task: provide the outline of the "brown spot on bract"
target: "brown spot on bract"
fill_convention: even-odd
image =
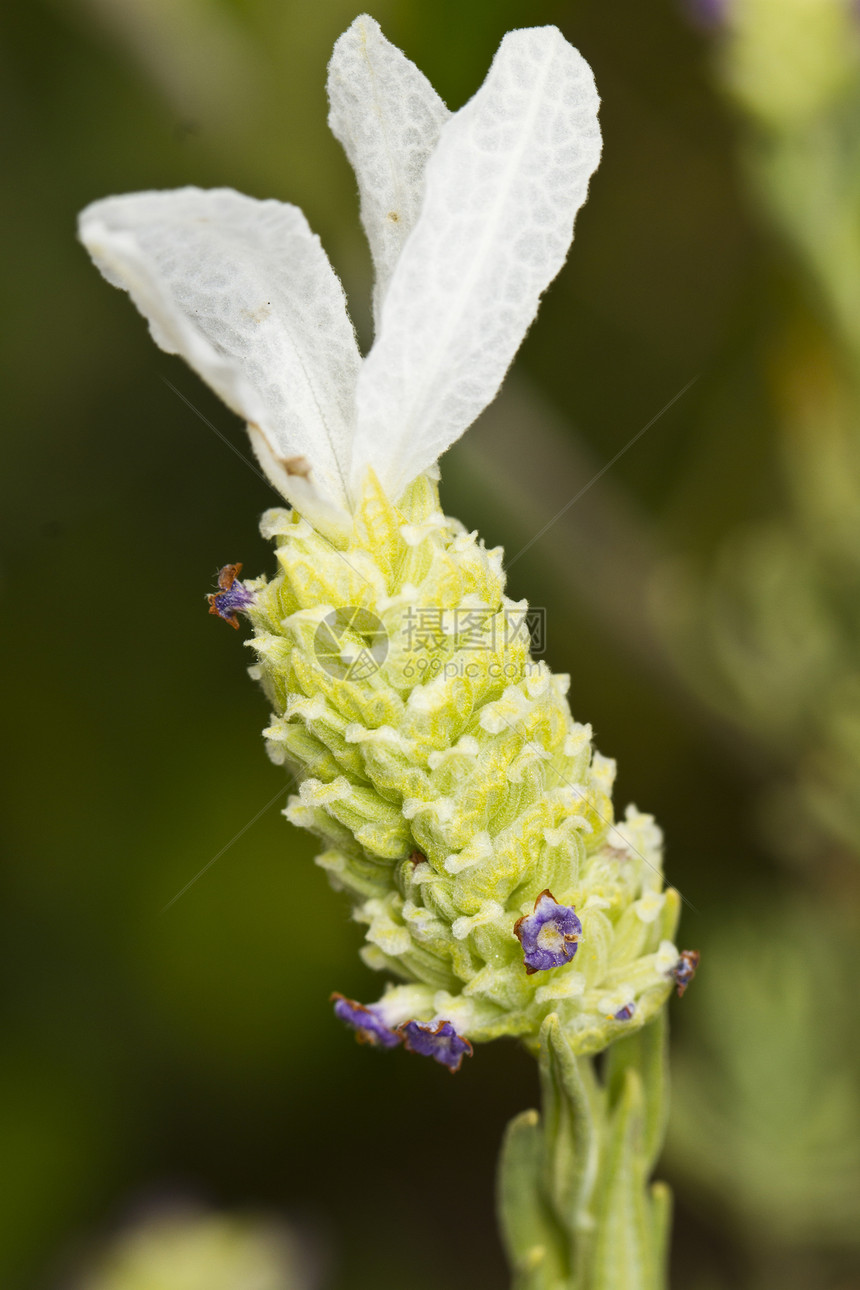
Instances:
[[[281,463],[288,475],[308,478],[311,472],[311,465],[304,456],[298,455],[290,458],[281,459]]]
[[[398,211],[389,211],[386,217],[390,222],[395,223],[399,222],[400,217]]]
[[[267,301],[262,303],[255,309],[241,309],[242,316],[255,323],[260,323],[266,319],[271,313],[271,302]]]

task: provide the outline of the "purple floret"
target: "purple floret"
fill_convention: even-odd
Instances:
[[[635,1012],[635,1004],[632,1002],[625,1005],[613,1014],[613,1019],[621,1022],[630,1020],[633,1016]]]
[[[529,975],[563,965],[571,960],[576,953],[582,934],[582,926],[573,906],[565,906],[558,903],[550,891],[546,890],[537,897],[533,913],[522,917],[514,924],[514,933],[519,939],[523,948],[526,971]]]
[[[690,950],[684,950],[670,973],[676,984],[678,997],[683,996],[694,976],[700,961],[700,955],[698,951]]]
[[[242,567],[241,563],[225,566],[219,571],[218,579],[219,590],[207,596],[210,614],[216,614],[237,629],[239,625],[237,614],[246,611],[254,602],[255,594],[237,579]]]
[[[343,1022],[355,1030],[358,1042],[379,1047],[392,1048],[401,1044],[401,1036],[386,1025],[381,1018],[373,1009],[348,998],[339,993],[335,993],[331,997],[335,1004],[334,1009],[335,1015]]]
[[[459,1035],[450,1021],[443,1020],[438,1022],[434,1028],[433,1024],[412,1020],[400,1026],[399,1030],[407,1050],[422,1055],[431,1057],[454,1073],[459,1070],[464,1055],[472,1056],[473,1051],[471,1043]]]

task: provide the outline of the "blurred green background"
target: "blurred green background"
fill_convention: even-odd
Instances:
[[[334,40],[359,10],[339,0],[29,0],[0,15],[5,453],[3,520],[5,775],[0,1106],[0,1287],[57,1290],[119,1224],[171,1198],[286,1219],[303,1251],[311,1283],[337,1290],[505,1285],[491,1206],[496,1147],[507,1118],[537,1099],[534,1064],[511,1044],[484,1046],[455,1081],[437,1066],[359,1049],[331,1018],[329,992],[367,998],[379,985],[355,954],[362,935],[312,862],[314,843],[282,820],[284,773],[266,762],[259,733],[268,716],[239,637],[204,612],[216,569],[238,559],[252,575],[272,564],[255,522],[273,495],[228,447],[245,448],[243,429],[180,362],[157,352],[127,299],[105,286],[74,239],[75,212],[93,198],[132,189],[224,184],[301,204],[344,280],[363,343],[369,342],[369,270],[350,169],[326,126],[325,67]],[[592,64],[603,99],[604,153],[567,267],[551,290],[502,396],[443,463],[446,508],[509,552],[511,593],[547,607],[549,663],[572,674],[572,708],[620,764],[618,799],[654,812],[667,833],[667,873],[688,899],[681,939],[704,955],[698,982],[673,1012],[674,1110],[663,1173],[677,1194],[673,1284],[685,1290],[845,1290],[860,1286],[860,1076],[857,923],[860,869],[860,21],[850,0],[558,0],[378,0],[373,14],[455,108],[478,87],[504,30],[555,22]],[[217,862],[164,913],[162,907],[217,855]],[[599,480],[594,476],[656,416],[650,427]],[[562,519],[517,555],[573,497]]]

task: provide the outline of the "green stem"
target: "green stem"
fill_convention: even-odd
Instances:
[[[509,1125],[502,1147],[498,1181],[499,1220],[513,1278],[513,1290],[664,1290],[672,1195],[664,1184],[648,1182],[662,1146],[667,1110],[665,1011],[653,1023],[609,1048],[601,1079],[591,1057],[576,1056],[555,1015],[546,1019],[541,1032],[539,1057],[543,1110],[524,1112]]]

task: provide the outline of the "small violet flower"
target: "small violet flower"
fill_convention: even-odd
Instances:
[[[405,1023],[399,1029],[407,1050],[422,1055],[431,1057],[437,1062],[446,1066],[453,1074],[459,1070],[464,1056],[470,1056],[474,1053],[471,1043],[459,1035],[451,1022],[446,1020],[439,1020],[434,1027],[433,1023],[427,1023],[413,1020]]]
[[[683,995],[694,977],[700,961],[700,952],[693,950],[684,950],[669,974],[674,979],[679,997]]]
[[[374,19],[361,15],[338,40],[328,69],[329,121],[357,174],[362,219],[373,256],[375,341],[366,358],[359,351],[342,287],[319,241],[298,207],[275,200],[258,201],[228,189],[145,192],[102,199],[85,208],[79,219],[79,237],[108,281],[128,291],[162,350],[180,355],[246,423],[260,464],[276,489],[319,531],[330,537],[348,532],[370,470],[393,501],[454,442],[494,398],[548,286],[562,266],[572,239],[574,221],[600,157],[599,101],[589,65],[552,25],[505,34],[484,83],[466,105],[452,114],[419,69],[386,40]]]
[[[614,1020],[622,1022],[632,1019],[635,1013],[635,1004],[630,1002],[617,1010],[613,1015]]]
[[[582,925],[572,906],[561,905],[546,889],[536,899],[533,913],[522,917],[514,924],[514,933],[521,942],[527,974],[550,969],[568,963],[576,954],[582,934]]]
[[[219,591],[207,595],[209,606],[209,613],[218,615],[238,630],[239,624],[237,613],[246,611],[254,602],[254,593],[238,580],[238,575],[241,571],[241,563],[226,565],[219,571],[218,580]]]
[[[380,1015],[374,1009],[349,999],[338,992],[330,997],[335,1001],[334,1012],[339,1019],[355,1030],[358,1042],[377,1047],[392,1048],[399,1045],[402,1041],[401,1036],[387,1026]]]

